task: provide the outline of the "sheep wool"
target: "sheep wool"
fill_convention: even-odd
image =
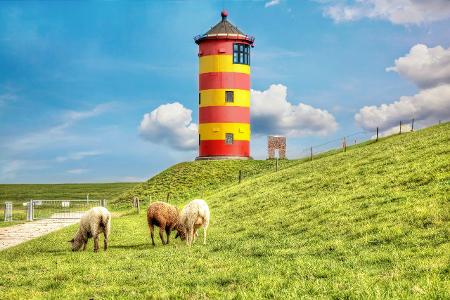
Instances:
[[[147,222],[150,230],[152,245],[155,246],[154,237],[154,231],[153,227],[155,226],[159,227],[159,232],[160,238],[163,244],[168,244],[171,231],[175,229],[178,231],[177,236],[180,235],[183,240],[184,236],[184,233],[180,223],[179,222],[179,212],[178,208],[174,206],[164,202],[154,202],[148,207],[147,214]],[[163,236],[164,230],[166,233],[167,241],[165,241]]]
[[[203,244],[206,244],[207,229],[210,222],[210,212],[209,208],[207,204],[204,200],[200,199],[195,199],[186,205],[182,210],[180,219],[185,231],[187,245],[191,246],[194,241],[195,243],[195,237],[197,236],[197,232],[198,228],[203,227]]]
[[[84,252],[89,238],[93,238],[94,242],[94,250],[96,253],[99,249],[99,236],[102,232],[104,235],[104,249],[106,252],[108,245],[108,239],[110,234],[111,226],[111,215],[109,211],[104,207],[94,207],[89,210],[84,214],[80,220],[79,228],[74,238],[70,241],[68,241],[72,243],[72,251],[79,251],[82,247]]]

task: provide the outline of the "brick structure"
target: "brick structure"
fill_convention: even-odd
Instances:
[[[286,157],[286,137],[280,136],[268,136],[268,159],[272,159],[276,158],[275,153],[277,149],[278,151],[278,158],[281,159],[285,159]]]

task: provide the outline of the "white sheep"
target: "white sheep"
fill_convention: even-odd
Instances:
[[[186,239],[186,243],[190,246],[194,242],[197,235],[197,229],[203,226],[203,233],[204,237],[203,239],[203,243],[206,244],[207,227],[208,227],[210,220],[210,212],[209,208],[207,204],[204,200],[200,199],[193,200],[184,207],[181,213],[180,219],[181,223],[184,227]]]
[[[106,252],[108,245],[108,238],[110,233],[111,227],[111,214],[106,208],[102,207],[94,207],[89,210],[84,214],[80,220],[80,225],[78,230],[74,238],[70,240],[72,247],[72,251],[79,251],[82,247],[85,251],[88,240],[91,236],[94,240],[94,252],[98,252],[99,248],[98,241],[99,243],[99,236],[102,232],[104,235],[104,249]]]

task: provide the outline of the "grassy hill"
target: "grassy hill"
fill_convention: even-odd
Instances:
[[[394,136],[309,162],[300,161],[278,172],[268,171],[247,179],[238,185],[234,176],[223,185],[214,182],[205,197],[211,208],[212,218],[206,246],[198,244],[189,249],[177,239],[167,246],[150,247],[144,213],[114,219],[109,252],[94,254],[90,242],[89,252],[71,253],[66,242],[77,229],[72,227],[2,252],[0,263],[5,268],[0,274],[0,295],[5,298],[106,298],[119,297],[142,298],[266,298],[403,299],[407,298],[440,299],[449,298],[450,262],[450,123],[415,132]],[[188,189],[189,181],[185,183],[187,194],[202,190],[195,187]],[[173,201],[181,206],[188,199],[175,197]],[[224,162],[216,162],[219,169]]]
[[[182,203],[189,199],[200,197],[205,197],[222,189],[238,183],[239,175],[239,171],[241,171],[241,177],[243,181],[275,171],[277,163],[273,160],[250,160],[246,161],[240,160],[234,161],[201,161],[185,162],[177,164],[158,174],[147,181],[137,185],[133,188],[124,192],[118,197],[112,201],[115,207],[129,207],[134,196],[139,197],[145,205],[151,201],[166,201],[169,193],[169,202],[174,203]],[[297,160],[283,160],[278,163],[279,170],[284,169],[299,163]]]

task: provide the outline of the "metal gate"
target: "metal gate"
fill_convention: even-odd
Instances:
[[[97,200],[85,199],[83,200],[29,200],[27,207],[27,220],[30,221],[40,219],[78,219],[88,210],[93,207],[102,206],[106,206],[106,200]]]

